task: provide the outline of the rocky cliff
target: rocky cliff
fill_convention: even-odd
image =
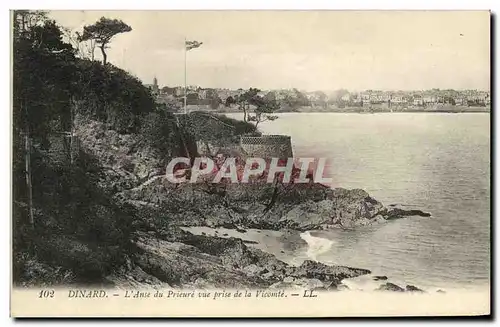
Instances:
[[[302,184],[225,184],[215,185],[208,183],[186,184],[172,184],[162,176],[158,176],[135,188],[120,192],[117,196],[138,207],[156,208],[159,215],[163,216],[174,226],[201,226],[234,228],[238,227],[277,230],[284,229],[309,230],[335,228],[352,228],[372,224],[376,224],[407,216],[430,216],[430,214],[417,210],[405,210],[395,207],[386,207],[371,197],[366,191],[359,189],[349,190],[340,188],[334,189],[316,183]]]
[[[319,184],[293,184],[271,183],[227,184],[195,183],[173,184],[166,180],[161,165],[164,161],[147,156],[152,154],[145,148],[138,148],[134,142],[134,136],[117,134],[95,123],[78,126],[83,149],[97,158],[106,170],[101,176],[102,184],[113,192],[115,199],[120,202],[133,205],[138,213],[133,224],[135,231],[130,241],[134,249],[126,259],[124,265],[108,277],[108,281],[119,287],[169,286],[174,287],[301,287],[327,289],[337,289],[343,279],[371,273],[367,270],[340,266],[330,266],[308,260],[298,267],[293,267],[260,250],[247,247],[241,239],[197,235],[181,230],[180,226],[206,226],[210,227],[308,230],[334,228],[349,228],[378,223],[410,215],[430,215],[417,210],[407,211],[398,208],[386,207],[362,190],[333,189]]]
[[[137,232],[134,244],[139,248],[127,261],[120,271],[110,276],[107,280],[116,286],[124,288],[149,286],[150,287],[215,288],[234,288],[305,287],[311,289],[336,290],[343,279],[368,274],[370,270],[338,266],[329,266],[318,262],[308,261],[297,267],[291,266],[277,259],[272,255],[251,247],[247,247],[241,239],[212,237],[191,234],[174,227],[163,229],[150,225],[149,231],[145,229]]]

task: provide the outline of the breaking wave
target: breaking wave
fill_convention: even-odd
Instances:
[[[300,237],[308,244],[308,248],[306,253],[308,257],[312,260],[317,261],[318,256],[330,250],[334,243],[334,241],[324,238],[312,236],[309,230],[305,232],[300,234]]]

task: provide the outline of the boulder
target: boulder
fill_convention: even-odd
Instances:
[[[266,288],[272,285],[279,288],[335,289],[343,278],[354,277],[368,273],[368,270],[337,266],[331,266],[311,261],[306,261],[299,267],[291,266],[273,256],[258,249],[246,246],[242,239],[232,238],[222,238],[215,236],[194,235],[179,229],[174,228],[154,236],[141,232],[136,232],[135,244],[140,251],[133,255],[128,265],[131,271],[135,269],[143,273],[141,277],[146,283],[151,284],[169,285],[173,287],[258,288]],[[147,275],[151,277],[148,282]],[[157,239],[158,236],[165,239]]]
[[[387,283],[382,285],[378,288],[375,290],[382,291],[387,291],[400,292],[404,292],[405,290],[401,287],[395,284],[389,282]]]
[[[370,273],[370,271],[365,269],[361,269],[353,268],[342,266],[332,266],[317,262],[316,261],[306,260],[297,268],[293,274],[293,276],[298,277],[313,278],[318,279],[324,281],[331,281],[335,284],[339,284],[343,279],[356,277]]]
[[[294,289],[317,290],[327,290],[331,283],[326,282],[326,283],[318,279],[301,278],[299,279],[289,279],[285,278],[283,281],[277,282],[271,285],[270,288],[277,289]]]
[[[386,280],[389,278],[386,276],[373,276],[373,280],[378,281],[382,280]]]
[[[431,215],[432,214],[417,209],[413,209],[407,210],[396,207],[395,207],[388,209],[388,210],[385,216],[387,220],[397,219],[400,218],[404,217],[413,216],[430,217]]]
[[[423,293],[426,292],[421,289],[415,286],[411,285],[406,285],[406,291],[409,292],[414,292]]]

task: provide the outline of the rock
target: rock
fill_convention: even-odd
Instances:
[[[341,291],[342,290],[348,290],[350,289],[347,285],[343,284],[341,284],[337,286],[337,290]]]
[[[196,247],[176,242],[170,242],[142,237],[137,240],[136,244],[142,251],[135,256],[134,261],[143,271],[174,287],[178,287],[194,283],[200,278],[206,281],[212,286],[217,288],[228,287],[238,288],[243,287],[266,287],[271,285],[257,276],[250,276],[238,270],[233,269],[231,265],[225,265],[224,262],[231,262],[230,260],[202,252]]]
[[[183,287],[186,288],[191,288],[199,290],[200,289],[208,289],[213,288],[213,286],[211,282],[203,278],[198,278],[191,284],[193,285],[187,285]]]
[[[339,284],[343,279],[356,277],[370,273],[370,271],[365,269],[361,269],[353,268],[342,266],[331,266],[321,263],[309,260],[306,260],[298,267],[297,267],[292,276],[318,279],[324,281],[331,281],[335,284]]]
[[[234,238],[223,238],[215,236],[194,235],[179,228],[173,228],[166,230],[160,230],[157,236],[152,236],[147,233],[136,231],[135,244],[140,250],[131,257],[130,261],[127,265],[138,269],[144,276],[134,282],[140,285],[142,279],[145,284],[171,285],[171,287],[210,288],[267,288],[271,286],[278,288],[335,289],[342,279],[369,273],[368,270],[337,266],[331,266],[311,261],[306,261],[299,267],[291,266],[271,255],[253,247],[247,247],[242,239]],[[147,276],[150,276],[149,283]]]
[[[371,223],[372,221],[372,225],[373,224],[385,223],[386,221],[386,220],[383,216],[379,214],[372,218]]]
[[[291,283],[286,283],[282,281],[281,281],[274,283],[268,288],[272,289],[296,289],[300,288],[298,286]]]
[[[420,210],[415,209],[407,210],[395,207],[387,210],[386,217],[387,220],[396,219],[404,217],[413,216],[430,217],[431,215],[430,213],[424,212]]]
[[[175,184],[169,182],[164,175],[164,155],[159,156],[149,147],[138,146],[140,139],[137,135],[125,135],[108,129],[105,124],[96,122],[85,125],[82,121],[77,127],[83,149],[98,159],[106,169],[98,182],[104,189],[113,193],[115,198],[125,205],[130,204],[140,213],[134,218],[133,243],[137,251],[129,255],[131,261],[122,263],[131,279],[176,287],[205,287],[264,288],[273,285],[330,289],[343,288],[340,284],[343,279],[368,274],[369,270],[338,266],[331,266],[308,260],[298,267],[291,266],[277,259],[272,255],[245,244],[251,242],[232,237],[224,232],[223,237],[193,234],[179,230],[179,226],[225,227],[245,234],[247,228],[279,230],[288,229],[295,230],[283,237],[289,238],[291,246],[301,247],[306,245],[296,231],[330,228],[352,228],[412,215],[431,216],[419,210],[405,210],[395,207],[386,208],[362,189],[331,188],[317,183],[297,184],[245,183],[213,184],[204,182]],[[84,264],[82,268],[98,276],[111,269],[108,263],[118,250],[106,248],[92,256],[93,250],[79,247],[69,242],[61,245],[61,254],[68,258],[68,266],[75,266],[71,260],[78,256]],[[214,150],[214,145],[201,141],[198,146],[205,147],[208,153],[225,149]],[[387,282],[386,288],[400,287]],[[168,218],[168,223],[163,219],[151,219],[150,217]]]
[[[445,294],[446,292],[440,289],[439,289],[435,292]]]
[[[377,281],[382,280],[386,280],[389,278],[386,276],[373,276],[373,280]]]
[[[406,285],[406,291],[409,292],[418,292],[423,293],[425,292],[421,289],[412,285]]]
[[[281,234],[278,239],[283,246],[285,250],[290,251],[292,252],[308,246],[307,242],[300,236],[301,232],[294,230],[285,229],[281,231]]]
[[[262,272],[263,268],[256,265],[256,264],[252,264],[243,268],[242,271],[246,274],[250,276],[254,276],[258,275]]]
[[[321,281],[317,279],[299,278],[301,279],[294,279],[290,281],[290,279],[277,282],[271,285],[270,288],[277,289],[294,289],[317,290],[326,290],[329,285],[329,283],[326,284]]]
[[[267,272],[265,273],[260,275],[262,279],[263,278],[265,280],[267,280],[273,277],[274,277],[274,273],[272,272]]]
[[[202,183],[171,184],[159,175],[154,180],[131,190],[124,191],[118,194],[125,201],[143,201],[155,203],[162,215],[168,215],[170,224],[177,226],[206,226],[214,228],[221,227],[233,229],[244,234],[247,228],[279,230],[288,229],[299,231],[334,228],[352,228],[385,222],[387,220],[399,218],[410,215],[429,215],[418,210],[405,210],[393,207],[388,209],[364,191],[359,189],[350,190],[339,188],[333,190],[320,184],[295,184],[291,185],[257,184],[235,184],[208,186]],[[187,203],[183,210],[178,210],[178,203]],[[272,206],[268,206],[273,194],[277,194]]]
[[[389,291],[400,292],[404,292],[405,290],[399,286],[395,284],[389,282],[387,283],[382,285],[378,288],[375,290],[382,291]]]
[[[325,289],[325,285],[321,280],[313,278],[313,279],[306,278],[302,278],[302,279],[295,280],[293,283],[302,288],[309,290],[321,289]]]
[[[164,282],[161,282],[160,280],[153,276],[144,272],[140,267],[136,266],[131,269],[126,271],[118,271],[111,275],[106,278],[113,283],[115,287],[123,289],[148,288],[170,288],[171,286]]]

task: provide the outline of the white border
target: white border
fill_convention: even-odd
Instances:
[[[95,0],[79,1],[47,0],[42,2],[34,0],[26,1],[19,1],[2,1],[0,5],[2,9],[0,16],[3,28],[1,34],[1,44],[4,44],[4,49],[1,53],[3,84],[0,90],[2,97],[4,109],[2,110],[0,119],[2,135],[0,139],[1,153],[5,154],[5,158],[1,162],[2,167],[0,176],[1,194],[2,221],[4,234],[1,242],[5,256],[2,262],[6,263],[10,256],[10,195],[11,191],[10,178],[10,80],[10,48],[9,9],[118,9],[205,9],[231,9],[235,10],[250,9],[301,9],[305,10],[322,9],[351,9],[374,10],[378,9],[403,10],[414,9],[451,10],[469,10],[474,9],[479,10],[490,9],[498,14],[500,0],[478,0],[468,1],[460,0],[448,1],[426,0],[387,0],[369,1],[355,0],[343,1],[311,0],[298,3],[290,1],[264,0],[245,1],[241,0],[219,0],[215,1],[201,0],[171,0],[167,2],[140,0],[142,1],[126,0]],[[10,273],[8,268],[9,264],[4,264],[0,272],[2,280],[0,293],[2,297],[2,326],[13,324],[14,320],[7,318],[9,314]],[[106,322],[88,321],[80,324],[96,326],[102,325]],[[168,321],[167,324],[192,324],[188,321],[176,322]],[[495,43],[498,43],[498,20],[495,29]],[[497,127],[499,122],[498,114],[494,114],[495,124]],[[496,203],[500,203],[500,197],[497,193],[494,199]],[[498,175],[498,158],[495,157],[495,167]],[[491,89],[495,94],[495,102],[498,102],[496,89]],[[343,325],[347,322],[335,321],[336,325]],[[268,324],[268,322],[256,321],[255,324]],[[144,322],[134,322],[135,324],[143,326]],[[498,236],[498,223],[497,221],[495,231]],[[498,105],[491,109],[496,112]],[[429,321],[419,323],[427,325]],[[496,76],[497,69],[492,73]],[[499,145],[492,140],[492,144]],[[498,313],[497,306],[494,310]],[[383,320],[380,324],[386,324]]]
[[[407,10],[412,9],[435,9],[447,10],[452,9],[456,10],[487,9],[492,9],[495,5],[495,0],[477,0],[473,1],[467,0],[444,1],[432,0],[409,0],[405,1],[391,0],[380,0],[376,1],[364,0],[335,1],[323,0],[312,0],[299,2],[297,1],[291,2],[279,0],[241,0],[237,1],[231,0],[187,0],[151,1],[115,0],[101,1],[97,0],[81,1],[47,0],[42,2],[34,0],[21,0],[19,1],[11,1],[11,7],[17,8],[30,9],[103,9],[236,9],[240,10],[247,9],[289,9],[293,10],[302,9],[310,10],[317,9],[348,9],[379,10],[386,9],[390,10],[399,9]]]

